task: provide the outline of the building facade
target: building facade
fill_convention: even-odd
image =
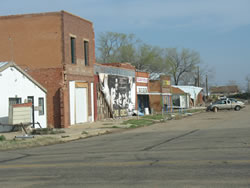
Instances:
[[[105,64],[95,64],[95,75],[96,99],[96,119],[101,120],[99,119],[122,117],[133,115],[135,110],[136,102],[136,96],[135,73],[135,67],[134,67],[127,63],[109,63]]]
[[[61,10],[60,12],[20,15],[4,16],[0,17],[0,61],[13,61],[26,71],[42,85],[47,89],[47,100],[48,122],[49,127],[63,128],[71,125],[94,120],[94,103],[93,97],[94,89],[93,85],[94,81],[93,66],[95,62],[95,41],[93,23],[89,21]]]
[[[42,128],[47,128],[47,121],[46,98],[46,89],[43,87],[36,81],[31,77],[24,71],[13,63],[7,62],[0,62],[0,83],[1,87],[0,98],[0,124],[13,124],[12,118],[13,112],[13,105],[17,104],[21,104],[30,102],[31,104],[30,116],[28,116],[27,122],[32,123],[35,128],[40,127],[36,123],[38,122]],[[22,111],[21,110],[20,115],[22,117],[26,115],[26,112]]]
[[[143,72],[137,71],[136,74],[136,108],[138,112],[139,115],[148,115],[150,112],[150,105],[149,96],[150,92],[149,81],[149,75],[151,75],[147,72]]]
[[[171,84],[171,80],[170,76],[167,76],[163,75],[161,76],[160,76],[159,80],[150,80],[149,84],[150,88],[150,95],[149,97],[151,110],[152,108],[154,112],[166,112],[172,110],[172,103]]]

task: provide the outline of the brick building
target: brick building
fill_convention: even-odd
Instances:
[[[148,114],[150,110],[149,94],[150,90],[149,83],[149,77],[150,73],[146,72],[137,71],[136,74],[136,108],[138,111],[139,115],[146,114]]]
[[[159,80],[150,80],[149,84],[150,88],[150,97],[149,95],[150,105],[151,109],[152,109],[156,112],[162,112],[162,110],[167,111],[171,109],[172,109],[171,87],[171,80],[170,76],[167,76],[163,75],[161,76],[160,76]]]
[[[47,89],[47,101],[48,123],[49,127],[66,127],[75,124],[94,120],[93,85],[94,80],[93,73],[93,67],[95,60],[95,41],[93,23],[89,21],[61,10],[60,12],[4,16],[0,16],[0,61],[13,61],[26,71]]]

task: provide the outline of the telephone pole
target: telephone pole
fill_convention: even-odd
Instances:
[[[250,80],[248,80],[248,93],[250,93]]]
[[[197,86],[200,87],[200,72],[199,67],[198,65],[198,69],[197,82]]]
[[[208,76],[206,74],[206,99],[208,99]]]

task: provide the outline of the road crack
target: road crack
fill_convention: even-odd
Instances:
[[[19,154],[23,156],[13,158],[11,159],[2,160],[1,159],[0,164],[2,163],[5,163],[18,160],[32,156],[33,155],[27,154]]]
[[[143,151],[148,151],[163,144],[167,143],[180,138],[187,136],[196,132],[200,130],[199,129],[195,129],[195,130],[189,132],[175,137],[168,139],[160,143],[147,147],[142,150]]]

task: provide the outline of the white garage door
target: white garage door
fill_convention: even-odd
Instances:
[[[76,123],[80,123],[87,122],[87,88],[76,88],[75,91],[75,97],[76,113]]]

